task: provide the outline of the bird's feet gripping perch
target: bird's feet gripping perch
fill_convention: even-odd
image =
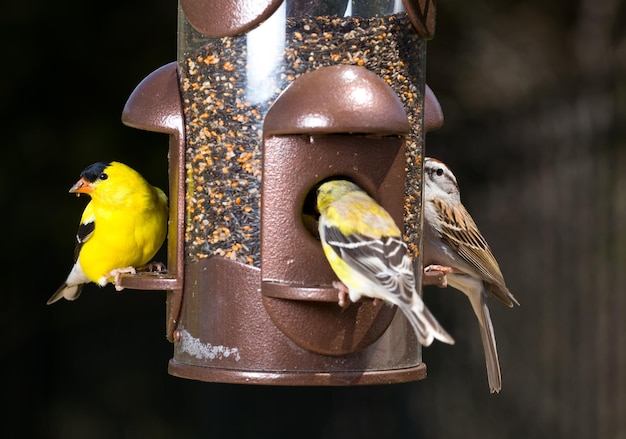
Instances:
[[[451,267],[433,264],[424,268],[424,276],[423,285],[435,285],[441,288],[446,288],[448,285],[447,274],[451,273],[460,272]]]
[[[349,301],[348,303],[349,295],[349,289],[342,282],[338,281],[333,281],[332,285],[338,292],[338,303],[341,308],[345,308],[349,306]],[[373,298],[373,306],[377,306],[380,300],[377,298]]]
[[[137,274],[137,272],[145,272],[162,273],[167,271],[165,265],[159,262],[151,262],[147,264],[137,268],[131,266],[112,270],[107,274],[103,276],[99,283],[100,286],[103,286],[107,284],[109,279],[113,278],[113,283],[117,292],[124,290],[124,288],[121,284],[121,278],[123,274]]]
[[[113,278],[116,291],[121,291],[125,288],[121,284],[121,278],[122,274],[136,274],[137,270],[134,267],[131,266],[123,268],[115,269],[111,271],[103,277],[104,281],[104,284],[106,284],[107,280]],[[103,286],[101,281],[100,283],[102,287]]]
[[[160,273],[164,273],[167,272],[166,265],[160,262],[153,261],[145,265],[138,268],[137,267],[137,271],[146,272]]]
[[[349,304],[346,299],[349,297],[349,289],[342,282],[338,281],[333,281],[332,285],[337,291],[338,289],[338,303],[341,308],[346,308]]]

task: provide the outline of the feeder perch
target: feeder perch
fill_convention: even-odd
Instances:
[[[361,186],[386,208],[407,237],[418,284],[421,280],[421,187],[424,132],[441,126],[443,119],[438,102],[424,81],[426,42],[434,33],[434,4],[429,1],[347,1],[259,0],[239,1],[181,0],[179,7],[179,60],[157,70],[141,82],[129,98],[121,119],[132,127],[169,134],[170,220],[168,243],[168,276],[123,276],[122,285],[128,288],[167,290],[166,336],[175,346],[168,372],[179,377],[216,382],[291,385],[343,385],[396,383],[423,379],[426,372],[417,338],[406,318],[393,307],[362,300],[343,309],[337,305],[337,292],[331,285],[336,278],[324,256],[316,231],[315,190],[323,180],[346,177]]]

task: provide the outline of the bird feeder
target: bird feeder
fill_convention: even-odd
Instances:
[[[364,188],[387,209],[404,232],[415,265],[418,284],[421,278],[421,165],[424,131],[438,127],[442,121],[440,107],[424,81],[426,40],[434,34],[434,4],[430,1],[180,0],[179,8],[178,60],[153,72],[133,91],[122,114],[125,125],[169,134],[170,210],[167,276],[124,276],[123,287],[167,291],[167,338],[175,344],[168,372],[179,377],[215,382],[291,385],[341,385],[395,383],[423,379],[426,371],[417,339],[405,317],[394,308],[366,299],[342,309],[337,303],[338,292],[331,284],[336,279],[324,255],[316,233],[315,190],[320,183],[331,178],[348,178]]]

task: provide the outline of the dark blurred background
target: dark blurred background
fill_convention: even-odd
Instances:
[[[165,296],[163,292],[124,292],[88,286],[78,302],[44,305],[70,269],[76,225],[86,201],[66,193],[83,168],[94,161],[116,159],[134,166],[156,185],[167,187],[167,136],[126,128],[119,120],[128,95],[145,76],[176,57],[176,2],[135,0],[86,8],[82,2],[63,0],[54,2],[4,2],[0,23],[3,66],[0,83],[0,109],[5,157],[0,163],[0,193],[4,275],[1,314],[1,424],[4,437],[63,438],[143,438],[248,437],[477,438],[626,438],[626,4],[619,0],[439,0],[436,37],[429,43],[427,80],[442,104],[446,119],[445,127],[427,136],[427,153],[448,162],[460,182],[463,200],[486,236],[521,307],[511,310],[494,301],[491,306],[503,371],[503,393],[489,395],[477,324],[466,297],[454,290],[426,289],[425,301],[458,341],[454,347],[437,344],[423,351],[430,377],[422,382],[376,387],[320,388],[284,388],[193,382],[166,374],[173,347],[165,338]]]

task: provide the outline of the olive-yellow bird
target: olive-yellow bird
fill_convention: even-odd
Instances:
[[[352,182],[341,180],[334,180],[323,183],[319,188],[317,194],[317,208],[320,213],[319,226],[319,233],[325,255],[341,283],[334,284],[340,291],[346,287],[351,302],[356,302],[363,296],[381,300],[399,307],[413,327],[420,343],[426,347],[436,339],[453,345],[454,341],[426,307],[417,291],[413,265],[400,231],[390,214],[363,190]]]

